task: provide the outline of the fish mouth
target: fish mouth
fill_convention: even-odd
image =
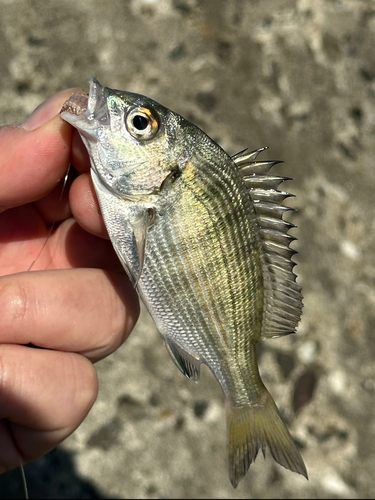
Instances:
[[[89,94],[84,90],[78,92],[72,95],[63,105],[60,112],[62,118],[76,128],[84,136],[91,139],[96,136],[96,132],[99,126],[109,123],[109,118],[107,104],[108,89],[100,84],[96,78],[91,78],[89,86]]]

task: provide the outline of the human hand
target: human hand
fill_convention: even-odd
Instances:
[[[138,298],[116,257],[106,233],[89,175],[89,161],[83,145],[74,129],[60,118],[59,110],[75,89],[61,92],[42,104],[22,126],[8,126],[0,129],[0,473],[42,456],[62,441],[80,425],[96,399],[97,391],[96,373],[92,363],[108,355],[121,345],[130,333],[139,315]],[[61,200],[62,181],[71,162],[75,167]],[[54,220],[55,225],[45,247],[39,256]],[[32,271],[27,271],[36,258]]]

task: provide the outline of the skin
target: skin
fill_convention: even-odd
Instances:
[[[81,424],[95,401],[98,389],[97,377],[93,363],[109,355],[125,341],[136,323],[139,313],[138,298],[115,255],[107,236],[89,174],[89,159],[77,132],[58,116],[62,105],[77,89],[70,89],[57,94],[44,103],[20,126],[7,126],[0,129],[0,264],[0,473],[42,456],[61,442]],[[61,201],[62,183],[70,163],[74,165]],[[39,255],[49,233],[50,224],[56,219],[56,223],[47,244]]]

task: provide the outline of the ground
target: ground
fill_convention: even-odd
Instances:
[[[26,0],[22,1],[0,0],[0,124],[21,122],[43,100],[63,88],[87,85],[93,75],[107,86],[146,94],[196,123],[232,154],[244,148],[270,147],[263,157],[285,160],[275,173],[294,178],[285,187],[297,196],[290,202],[298,211],[289,217],[297,226],[295,247],[298,251],[296,272],[304,294],[304,313],[296,336],[264,342],[260,347],[261,372],[302,452],[309,474],[309,481],[277,466],[271,458],[259,458],[235,491],[227,477],[224,403],[219,387],[207,369],[198,385],[188,381],[173,366],[153,324],[145,312],[130,339],[117,352],[98,364],[101,391],[97,402],[84,424],[54,452],[26,467],[31,498],[372,498],[374,494],[375,428],[374,422],[375,358],[375,201],[375,57],[375,3],[371,0],[116,0],[105,2],[98,0]],[[0,498],[23,498],[21,476],[18,470],[0,477]]]

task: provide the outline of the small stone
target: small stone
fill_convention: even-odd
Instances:
[[[318,346],[316,342],[311,340],[305,342],[301,344],[297,351],[298,356],[301,362],[302,362],[306,364],[310,364],[315,360],[318,350]]]

